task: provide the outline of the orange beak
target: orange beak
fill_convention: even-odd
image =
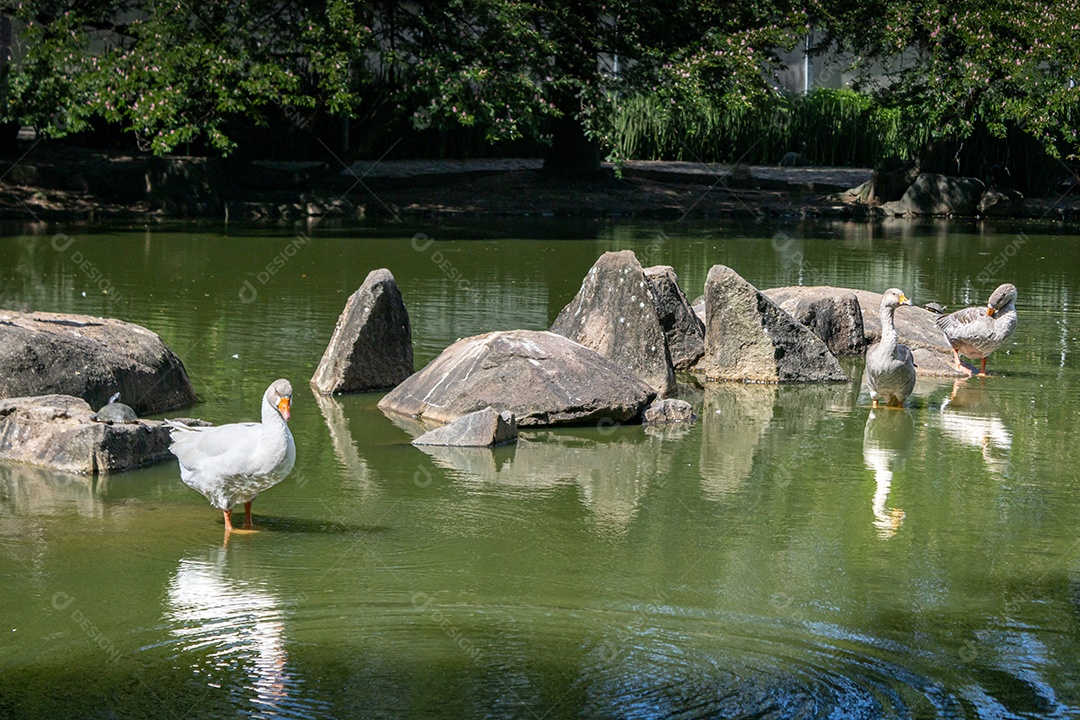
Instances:
[[[995,313],[995,308],[991,307],[988,307],[987,311],[987,315],[992,317]]]
[[[283,397],[278,403],[277,407],[284,420],[288,421],[291,416],[291,401],[289,397]]]
[[[899,299],[901,305],[912,305],[912,303],[902,292]]]

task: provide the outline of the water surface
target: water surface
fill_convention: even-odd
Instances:
[[[222,541],[221,515],[179,481],[175,463],[93,480],[0,463],[0,717],[854,717],[1080,717],[1080,451],[1077,441],[1080,236],[1055,226],[926,224],[714,225],[541,221],[526,224],[467,223],[360,229],[325,226],[156,228],[40,227],[0,236],[0,307],[114,316],[152,328],[182,357],[203,402],[184,412],[218,422],[256,419],[260,393],[277,376],[294,381],[295,472],[254,503],[258,533]],[[527,432],[517,446],[493,450],[413,448],[409,432],[377,411],[378,394],[318,399],[306,388],[346,299],[375,267],[393,270],[412,318],[418,369],[457,338],[497,329],[546,329],[602,251],[633,248],[645,264],[672,264],[689,296],[699,294],[710,266],[727,263],[757,285],[830,284],[878,290],[897,285],[919,302],[976,303],[1004,280],[1019,286],[1020,327],[1009,347],[990,358],[988,380],[921,381],[907,409],[870,411],[858,361],[845,363],[853,383],[799,387],[722,384],[682,389],[701,417],[691,428],[591,427]]]

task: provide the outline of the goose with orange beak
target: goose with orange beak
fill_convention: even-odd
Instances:
[[[251,504],[258,494],[283,480],[292,469],[295,461],[295,443],[287,423],[291,416],[292,386],[286,379],[279,379],[269,386],[263,396],[260,423],[238,423],[207,427],[193,427],[177,421],[166,421],[172,435],[170,450],[179,460],[182,482],[205,496],[224,516],[226,537],[234,530],[231,517],[233,506],[243,503],[245,511],[244,529],[252,530]]]
[[[1005,283],[999,286],[990,296],[986,306],[967,307],[956,312],[938,317],[935,322],[943,332],[954,352],[954,366],[958,369],[967,371],[960,361],[960,355],[981,360],[979,376],[986,377],[986,361],[988,356],[1008,342],[1016,328],[1018,319],[1015,307],[1018,289],[1012,284]]]
[[[882,327],[880,341],[867,348],[865,367],[866,381],[874,409],[882,402],[889,406],[901,407],[913,390],[916,380],[916,372],[912,352],[907,345],[899,343],[894,321],[895,312],[899,306],[912,306],[911,302],[899,288],[890,288],[883,294],[880,306],[880,314]]]

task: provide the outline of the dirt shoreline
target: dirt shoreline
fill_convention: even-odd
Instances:
[[[818,218],[875,221],[883,216],[873,208],[842,202],[841,193],[870,178],[871,169],[850,168],[739,166],[697,163],[633,161],[618,169],[608,166],[591,178],[568,178],[542,173],[540,160],[528,159],[358,162],[347,168],[334,168],[318,163],[261,163],[244,165],[203,158],[145,158],[70,151],[36,158],[30,153],[14,162],[0,163],[0,218],[11,221],[168,221],[190,219],[250,221],[276,221],[320,217],[351,221],[481,216],[524,217],[623,217],[664,220],[715,218],[778,219]],[[1024,218],[1063,221],[1080,220],[1080,196],[1068,195],[1057,198],[1028,198]]]

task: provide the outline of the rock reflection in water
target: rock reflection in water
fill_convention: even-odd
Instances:
[[[316,403],[329,431],[334,451],[340,463],[347,472],[346,476],[359,491],[361,495],[366,496],[374,492],[374,485],[371,481],[371,476],[367,461],[361,456],[356,442],[350,430],[349,421],[341,403],[333,397],[314,392]]]
[[[703,491],[708,496],[719,499],[736,491],[751,473],[755,452],[773,417],[778,389],[777,385],[733,383],[709,383],[705,390],[701,416],[702,434],[700,465]]]
[[[0,515],[7,514],[18,516],[67,514],[74,510],[80,517],[101,518],[104,513],[103,493],[106,480],[105,476],[91,477],[61,473],[48,469],[17,463],[1,462],[0,467]]]
[[[283,624],[283,602],[263,582],[229,576],[229,548],[222,547],[211,551],[205,556],[190,556],[182,559],[168,586],[165,616],[170,632],[179,642],[181,659],[190,658],[190,667],[198,681],[212,688],[227,688],[229,692],[241,695],[271,717],[287,710],[294,713],[298,710],[290,698],[297,695],[298,682],[289,671]],[[247,676],[247,682],[234,680],[240,672]]]
[[[658,436],[648,436],[638,428],[620,430],[620,437],[605,437],[596,433],[565,431],[534,431],[514,445],[495,448],[477,448],[422,446],[418,447],[443,467],[458,472],[464,480],[491,482],[510,487],[547,488],[573,483],[580,487],[582,497],[598,527],[622,533],[636,515],[649,484],[670,477],[672,443]]]
[[[905,514],[901,509],[886,507],[895,473],[903,468],[914,444],[914,424],[912,416],[905,408],[884,408],[870,411],[864,430],[863,445],[863,460],[867,468],[874,473],[876,486],[872,501],[873,523],[879,536],[886,539],[892,537],[903,522]]]
[[[954,441],[980,450],[987,468],[999,474],[1006,474],[1013,438],[1012,433],[998,415],[996,406],[987,389],[987,381],[973,378],[956,380],[949,398],[942,402],[939,418],[943,434]]]

